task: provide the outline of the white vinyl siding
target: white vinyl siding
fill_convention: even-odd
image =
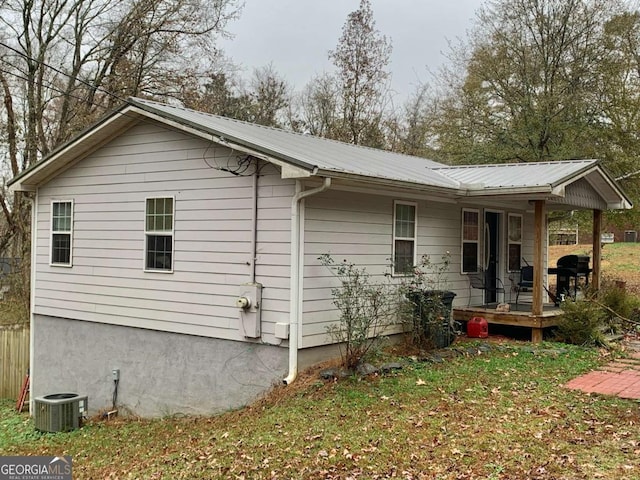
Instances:
[[[143,122],[90,155],[39,189],[36,258],[35,313],[68,318],[237,340],[243,340],[239,327],[239,317],[235,302],[241,285],[250,281],[251,258],[252,176],[235,176],[218,168],[236,160],[237,152],[150,122]],[[289,302],[290,206],[295,187],[294,180],[282,180],[275,166],[262,166],[258,186],[258,220],[256,281],[264,285],[262,301],[262,342],[278,343],[274,336],[275,322],[288,322]],[[150,274],[141,268],[145,253],[145,220],[146,198],[175,197],[173,273],[169,275]],[[65,198],[74,198],[73,269],[56,269],[49,266],[51,200]]]
[[[63,201],[51,201],[51,214],[50,265],[72,267],[73,235],[73,201],[69,200]]]
[[[326,192],[305,199],[305,235],[303,324],[301,334],[301,348],[329,344],[331,340],[326,329],[338,320],[339,313],[333,304],[331,289],[337,286],[337,281],[327,269],[320,264],[318,257],[327,252],[338,262],[345,260],[367,270],[376,281],[386,281],[385,273],[391,272],[390,256],[394,234],[394,197],[349,192],[330,189]],[[458,254],[460,241],[459,207],[455,205],[417,201],[416,258],[429,254],[434,261],[439,261],[447,251],[451,251],[451,274],[447,276],[447,288],[457,291],[462,302],[466,305],[468,286],[467,277],[460,275],[460,258]]]

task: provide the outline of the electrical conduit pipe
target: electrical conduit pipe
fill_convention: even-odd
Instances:
[[[298,343],[299,329],[301,321],[301,302],[302,294],[301,289],[302,285],[301,278],[301,258],[303,258],[303,247],[300,241],[301,222],[300,219],[300,207],[301,201],[305,198],[325,191],[329,189],[331,185],[331,178],[325,177],[323,183],[320,187],[314,188],[309,190],[301,191],[301,185],[300,181],[296,181],[296,194],[292,197],[291,212],[291,248],[290,313],[289,344],[289,372],[287,377],[282,381],[287,385],[292,383],[295,379],[297,375],[298,363]]]

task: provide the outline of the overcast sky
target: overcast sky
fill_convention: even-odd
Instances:
[[[328,51],[335,48],[348,14],[358,8],[360,0],[247,0],[240,18],[228,25],[228,30],[234,35],[234,39],[222,41],[222,47],[227,55],[244,69],[246,77],[255,68],[272,63],[276,71],[299,91],[313,76],[332,69],[328,56]],[[473,25],[476,11],[484,0],[371,0],[372,7],[377,29],[391,39],[393,50],[390,68],[393,88],[398,93],[397,100],[402,100],[415,89],[416,84],[429,80],[428,69],[435,71],[447,60],[442,54],[448,51],[448,41],[466,37],[466,31]]]

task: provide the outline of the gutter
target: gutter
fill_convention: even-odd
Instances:
[[[329,189],[331,185],[331,177],[325,177],[322,186],[303,191],[300,180],[296,181],[296,194],[292,197],[291,210],[291,242],[290,297],[289,365],[289,375],[282,381],[286,385],[291,384],[297,376],[298,366],[299,333],[302,317],[302,288],[303,284],[301,271],[303,266],[304,250],[300,240],[303,225],[300,218],[301,202],[304,198],[323,192]]]

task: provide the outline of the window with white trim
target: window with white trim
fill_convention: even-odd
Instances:
[[[522,234],[522,225],[523,219],[521,214],[508,214],[508,271],[519,271],[521,268]]]
[[[174,197],[146,198],[145,225],[145,270],[171,272],[173,268],[174,205]]]
[[[69,200],[64,201],[53,201],[51,205],[51,242],[50,265],[72,266],[72,245],[73,223],[73,202]]]
[[[479,211],[474,209],[462,209],[462,237],[461,241],[462,245],[462,273],[472,273],[477,272],[479,263]]]
[[[405,202],[394,201],[393,259],[393,273],[402,275],[411,273],[415,265],[416,248],[417,240],[417,204]]]

